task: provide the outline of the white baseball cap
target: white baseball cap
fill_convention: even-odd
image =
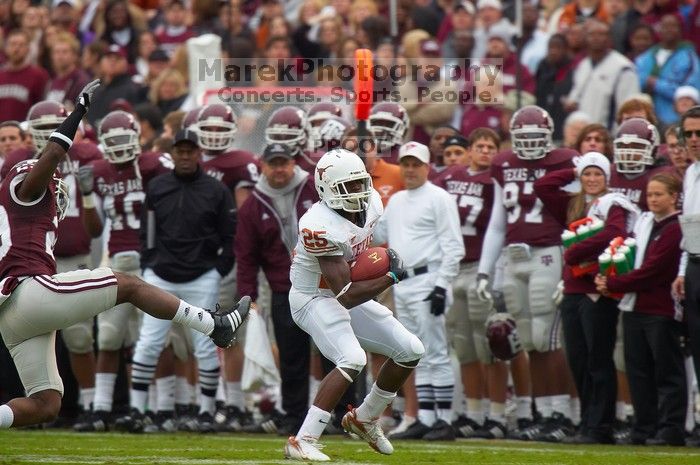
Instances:
[[[400,147],[399,151],[398,160],[408,156],[412,156],[418,159],[423,163],[428,164],[430,163],[430,154],[429,150],[427,146],[418,142],[410,141]]]
[[[700,103],[700,92],[695,88],[691,86],[681,86],[676,89],[674,96],[674,100],[678,100],[682,98],[688,98],[692,99],[696,103]]]
[[[477,9],[487,8],[489,7],[494,8],[500,10],[502,10],[502,4],[500,0],[478,0],[477,5]]]

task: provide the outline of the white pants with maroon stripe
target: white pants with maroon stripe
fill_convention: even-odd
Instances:
[[[117,296],[117,280],[110,268],[99,268],[94,270],[81,270],[57,274],[52,276],[45,275],[28,278],[22,281],[0,308],[0,333],[12,356],[28,396],[47,389],[52,389],[63,393],[63,385],[57,369],[55,353],[55,331],[62,329],[91,318],[115,305]]]

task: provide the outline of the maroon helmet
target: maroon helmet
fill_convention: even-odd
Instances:
[[[513,150],[519,158],[529,160],[540,159],[545,157],[553,148],[552,135],[554,131],[554,124],[552,119],[548,112],[540,107],[535,105],[528,105],[515,112],[512,117],[510,123],[510,130]]]
[[[306,113],[302,110],[293,106],[285,106],[275,111],[269,118],[265,131],[265,139],[268,144],[281,143],[289,146],[295,156],[308,148],[309,126]]]
[[[308,120],[310,127],[310,135],[316,150],[322,146],[319,132],[319,128],[329,119],[333,117],[342,117],[343,115],[342,108],[337,104],[329,102],[322,102],[316,104],[311,107],[308,113]]]
[[[27,119],[28,127],[33,139],[37,151],[42,151],[46,145],[50,136],[66,118],[68,114],[63,104],[54,101],[44,100],[33,105],[30,109],[27,115]]]
[[[201,111],[202,107],[197,107],[188,111],[183,118],[181,128],[184,129],[192,129],[190,130],[197,129],[192,126],[197,123],[198,116],[200,111]]]
[[[140,126],[133,114],[120,110],[109,112],[101,121],[99,127],[99,140],[106,157],[111,163],[118,164],[128,162],[133,160],[141,153],[141,149],[139,140],[140,136]]]
[[[410,120],[407,111],[401,105],[391,102],[383,102],[374,105],[371,110],[369,118],[369,123],[370,129],[379,144],[380,151],[390,150],[394,146],[403,144],[404,140],[409,128]]]
[[[515,319],[508,313],[498,312],[493,314],[486,320],[486,335],[491,352],[496,358],[506,361],[515,357],[522,349],[518,334]]]
[[[614,150],[614,162],[618,172],[628,174],[641,173],[654,164],[656,154],[660,141],[660,137],[657,128],[651,123],[643,118],[632,118],[622,122],[617,131],[613,142]]]
[[[319,133],[319,139],[320,145],[316,148],[322,148],[328,151],[340,147],[344,133],[353,125],[346,119],[341,117],[333,116],[325,121],[318,129]]]
[[[199,144],[202,149],[213,151],[223,151],[229,149],[233,144],[235,135],[238,129],[236,121],[236,117],[230,106],[220,103],[214,103],[204,106],[199,112],[197,118],[196,128],[199,138]]]

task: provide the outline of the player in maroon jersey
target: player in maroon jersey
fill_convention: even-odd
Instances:
[[[265,130],[265,140],[267,144],[280,143],[289,146],[295,158],[295,163],[305,171],[312,174],[319,158],[324,153],[317,153],[313,152],[313,145],[310,140],[312,131],[307,115],[302,109],[292,106],[285,106],[274,111],[268,121]]]
[[[58,273],[91,268],[90,248],[91,244],[90,237],[83,226],[81,218],[83,207],[76,176],[79,167],[104,157],[94,144],[88,141],[82,141],[73,144],[68,151],[68,157],[59,164],[59,169],[70,200],[70,205],[63,220],[59,224],[54,252]],[[92,319],[71,326],[62,330],[62,337],[70,354],[71,366],[80,389],[80,403],[84,411],[89,411],[94,393],[95,371],[95,361],[93,349]],[[67,117],[67,111],[62,103],[46,100],[33,105],[30,109],[26,119],[36,150],[22,148],[9,154],[0,173],[3,179],[16,163],[37,157],[45,147],[50,136]]]
[[[378,156],[388,162],[395,164],[398,162],[398,152],[399,148],[403,143],[409,129],[410,122],[408,114],[405,108],[398,104],[393,102],[382,102],[374,105],[371,110],[369,118],[369,127],[378,142]]]
[[[561,242],[561,226],[544,207],[534,193],[533,184],[536,179],[551,171],[574,166],[572,160],[578,153],[567,149],[555,149],[552,143],[553,123],[549,114],[538,106],[527,106],[515,112],[509,125],[514,150],[500,153],[493,161],[490,173],[494,179],[494,207],[484,240],[478,271],[477,294],[482,300],[492,300],[488,291],[489,277],[502,250],[504,254],[503,292],[507,309],[515,318],[523,347],[530,354],[530,370],[533,396],[544,421],[533,425],[527,425],[529,416],[527,404],[518,412],[519,430],[514,437],[526,440],[533,439],[543,433],[568,430],[571,425],[567,377],[568,371],[559,339],[559,325],[556,306],[552,297],[561,278],[562,265]]]
[[[329,102],[321,102],[312,106],[308,112],[308,121],[310,129],[311,148],[315,151],[321,149],[323,146],[323,142],[321,138],[320,128],[325,122],[334,117],[343,118],[343,113],[342,108],[337,104]]]
[[[230,189],[235,200],[236,209],[240,207],[249,196],[259,177],[259,165],[256,157],[250,152],[232,149],[237,130],[236,117],[230,106],[223,104],[208,104],[200,110],[195,127],[198,134],[199,144],[202,150],[202,167],[206,173],[222,182]],[[243,363],[242,334],[239,338],[239,343],[224,351],[224,378],[227,382],[227,415],[226,424],[240,424],[243,420],[243,413],[245,406],[242,401],[243,397],[241,385]],[[225,308],[237,294],[234,269],[221,280],[219,298],[221,303]]]
[[[614,165],[611,175],[609,188],[611,192],[618,192],[625,195],[643,211],[648,211],[646,200],[646,187],[650,178],[655,174],[665,171],[671,171],[672,167],[657,157],[660,140],[659,134],[655,126],[644,118],[632,118],[624,121],[618,129],[613,143]]]
[[[139,124],[130,113],[119,110],[110,113],[100,122],[99,139],[106,157],[96,161],[79,169],[80,186],[85,204],[83,219],[86,228],[96,238],[103,233],[103,223],[93,200],[93,193],[98,200],[105,217],[110,218],[110,231],[108,249],[111,269],[140,277],[140,247],[139,236],[142,203],[145,197],[145,188],[150,179],[170,169],[173,162],[166,156],[148,152],[141,154],[139,143]],[[139,326],[137,308],[127,303],[98,315],[98,351],[95,381],[95,397],[93,403],[93,415],[75,425],[75,431],[102,431],[107,429],[107,419],[111,411],[113,394],[119,362],[119,352],[123,346],[133,344],[137,335],[130,332],[129,327]]]
[[[0,333],[12,356],[28,397],[14,399],[0,407],[0,429],[36,424],[53,420],[59,412],[63,387],[57,368],[54,349],[55,331],[92,317],[116,305],[128,302],[159,318],[170,319],[209,335],[218,346],[229,346],[249,309],[249,297],[230,311],[213,313],[193,306],[134,277],[105,268],[82,270],[57,274],[53,250],[59,221],[63,219],[69,206],[69,198],[57,168],[70,147],[79,123],[86,113],[93,94],[100,84],[97,80],[88,84],[81,92],[75,109],[50,136],[49,141],[37,160],[27,160],[14,166],[0,186],[0,294],[3,301],[0,308]]]

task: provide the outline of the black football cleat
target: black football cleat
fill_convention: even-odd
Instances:
[[[231,346],[235,339],[235,334],[243,324],[247,318],[250,310],[251,300],[250,296],[243,296],[235,306],[227,310],[216,309],[218,310],[211,312],[215,325],[214,329],[209,336],[218,347],[223,348],[227,348]]]

